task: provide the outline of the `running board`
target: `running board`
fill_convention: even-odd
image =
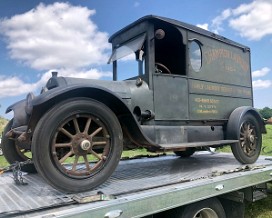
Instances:
[[[200,147],[215,146],[226,145],[233,144],[239,142],[239,140],[219,140],[217,141],[196,142],[188,142],[184,143],[170,144],[160,144],[162,150],[166,150],[164,151],[171,150],[175,150],[182,149],[190,147]]]

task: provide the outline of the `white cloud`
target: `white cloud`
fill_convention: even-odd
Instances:
[[[85,71],[68,71],[60,70],[59,74],[57,75],[67,77],[73,77],[89,79],[100,79],[102,77],[110,77],[112,76],[112,72],[101,72],[97,69],[93,68],[93,69]]]
[[[209,28],[209,24],[207,23],[203,23],[205,24],[198,24],[197,26],[203,29],[208,30]]]
[[[272,86],[272,81],[270,80],[255,80],[257,81],[253,81],[253,88],[258,89],[263,89],[268,88]]]
[[[106,63],[108,57],[107,53],[110,46],[108,42],[108,34],[99,31],[95,23],[89,19],[95,14],[95,10],[91,10],[85,7],[77,6],[73,6],[67,3],[57,3],[50,5],[40,4],[34,9],[23,14],[13,16],[5,19],[0,22],[0,31],[7,39],[7,47],[10,53],[11,58],[19,61],[34,69],[41,70],[49,70],[53,68],[79,68],[97,64]]]
[[[259,40],[265,36],[267,35],[271,35],[272,33],[272,1],[270,0],[256,0],[251,3],[247,5],[244,4],[237,8],[233,11],[236,16],[230,20],[229,24],[230,26],[231,27],[239,32],[241,36],[246,38],[250,40]]]
[[[33,83],[26,83],[18,77],[12,77],[0,76],[0,98],[15,96],[17,96],[31,92],[39,91],[40,88],[44,86],[48,80],[52,75],[52,71],[56,71],[58,72],[58,76],[69,77],[73,77],[89,79],[99,79],[102,77],[110,77],[112,76],[112,72],[101,72],[96,69],[93,69],[85,71],[78,71],[63,69],[59,69],[57,70],[52,70],[48,71],[42,75],[38,81]]]
[[[223,11],[220,15],[213,19],[212,24],[212,28],[214,32],[218,32],[224,30],[223,26],[223,22],[227,22],[229,26],[235,30],[239,33],[241,37],[245,37],[249,40],[259,40],[264,37],[272,34],[272,0],[255,0],[248,4],[243,4],[233,9],[227,9]]]
[[[253,84],[253,88],[258,89],[263,89],[272,87],[272,81],[270,80],[265,80],[259,79],[257,80],[256,80],[252,82]],[[270,68],[266,67],[261,68],[263,69],[257,70],[252,72],[252,78],[264,77],[265,76],[270,72]]]
[[[25,83],[20,77],[15,77],[0,76],[0,98],[14,96],[18,96],[30,92],[34,92],[40,89],[47,81],[51,76],[52,69],[57,69],[59,76],[66,76],[84,78],[99,79],[102,77],[111,77],[112,73],[94,69],[107,62],[109,55],[110,45],[108,42],[108,34],[103,32],[99,31],[95,23],[90,18],[95,14],[95,10],[91,10],[85,7],[77,6],[73,6],[68,3],[56,3],[49,5],[39,4],[36,8],[22,14],[0,20],[0,33],[5,37],[10,56],[11,58],[16,60],[33,69],[38,70],[40,75],[38,81]],[[48,71],[42,75],[41,71]]]
[[[262,68],[261,70],[257,70],[252,72],[252,77],[254,78],[258,77],[262,77],[266,75],[270,72],[270,69],[267,67]]]
[[[29,84],[25,83],[20,79],[17,77],[5,77],[1,76],[0,79],[0,90],[1,90],[0,94],[0,98],[6,97],[17,96],[30,92],[36,89],[37,87],[35,83],[33,84]]]
[[[232,10],[230,9],[225,9],[221,14],[212,20],[212,23],[213,31],[217,33],[220,31],[224,30],[223,29],[221,26],[223,22],[224,21],[230,17],[232,12]]]

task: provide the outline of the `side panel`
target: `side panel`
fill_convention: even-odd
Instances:
[[[247,87],[240,86],[234,85],[230,85],[221,83],[217,83],[204,81],[194,79],[190,79],[189,81],[190,93],[200,94],[213,95],[223,96],[237,98],[242,98],[251,99],[252,97],[252,92],[251,88]]]
[[[251,95],[252,97],[252,92],[251,88],[239,86],[229,85],[224,84],[220,83],[216,83],[191,79],[189,82],[189,88],[190,92],[189,96],[190,108],[190,119],[228,119],[232,111],[238,107],[242,105],[247,105],[251,106],[252,102]]]
[[[189,103],[190,119],[206,120],[209,119],[228,119],[232,111],[241,106],[253,106],[253,100],[250,61],[250,50],[235,47],[213,39],[190,32],[188,32],[189,46],[188,63],[189,89]],[[193,66],[195,61],[193,57],[198,57],[198,59],[202,63],[197,65],[202,67],[198,70],[194,70]],[[191,48],[189,43],[193,41],[199,45],[199,49]]]
[[[198,40],[201,49],[198,54],[202,56],[202,65],[200,71],[194,71],[192,67],[191,63],[194,59],[190,60],[190,56],[188,61],[189,67],[189,76],[196,79],[205,80],[209,81],[240,86],[251,87],[251,79],[250,56],[250,51],[240,48],[226,44],[222,42],[199,35],[189,32],[188,33],[188,41]],[[196,52],[198,51],[194,50]]]
[[[187,78],[175,75],[161,74],[153,74],[154,92],[155,120],[179,120],[188,119],[188,83]]]
[[[199,120],[204,119],[228,119],[232,111],[237,108],[241,105],[250,105],[252,100],[248,99],[242,99],[230,97],[217,96],[196,94],[190,94],[190,118]]]

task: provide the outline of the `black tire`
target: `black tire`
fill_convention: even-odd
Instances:
[[[226,218],[226,215],[223,207],[219,200],[216,198],[213,198],[209,199],[194,203],[187,206],[182,207],[169,211],[168,217],[175,218],[195,218],[199,217],[212,218]]]
[[[192,156],[195,152],[197,150],[194,148],[188,148],[184,151],[174,151],[174,152],[176,155],[184,158]]]
[[[253,115],[248,113],[241,120],[239,124],[239,129],[237,130],[238,138],[239,142],[232,145],[231,147],[233,154],[238,161],[243,164],[251,164],[255,162],[258,158],[260,154],[262,145],[262,136],[259,124],[257,120]]]
[[[10,120],[4,129],[2,137],[1,145],[2,147],[2,151],[5,158],[9,164],[12,164],[16,162],[23,162],[29,160],[27,159],[31,159],[31,154],[27,156],[28,151],[30,154],[30,150],[27,150],[20,147],[18,141],[7,138],[6,135],[7,132],[10,131],[13,122],[13,118],[12,120]],[[31,164],[29,164],[21,166],[21,170],[25,172],[31,173],[35,173],[37,172],[33,163]]]
[[[109,178],[117,166],[121,157],[123,137],[121,127],[117,118],[113,112],[106,106],[101,103],[94,100],[80,99],[73,99],[58,104],[45,114],[38,123],[34,131],[32,148],[33,160],[39,174],[52,186],[59,190],[70,193],[90,190],[100,185]],[[64,163],[69,157],[71,164]],[[89,158],[92,158],[91,162]]]

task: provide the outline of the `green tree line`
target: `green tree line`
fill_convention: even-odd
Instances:
[[[264,107],[263,109],[259,109],[259,113],[261,114],[264,119],[268,119],[272,117],[272,109],[268,107]]]

